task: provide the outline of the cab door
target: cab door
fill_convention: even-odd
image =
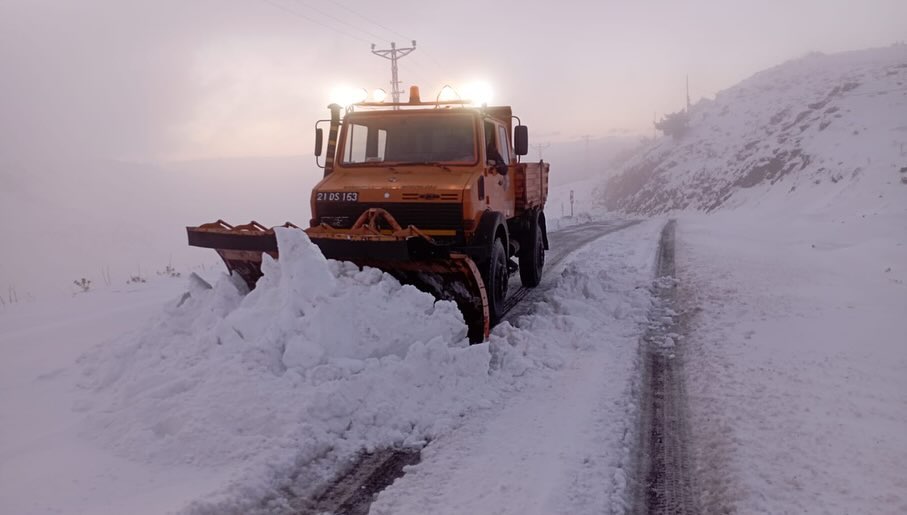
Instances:
[[[491,209],[503,213],[508,219],[514,215],[514,181],[513,177],[515,161],[507,132],[507,127],[495,121],[485,120],[484,127],[485,135],[485,180],[486,196],[488,200],[488,205]],[[500,173],[495,157],[500,157],[501,161],[507,168],[507,173]]]

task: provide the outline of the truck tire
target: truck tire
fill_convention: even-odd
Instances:
[[[519,261],[519,267],[521,282],[524,287],[531,288],[538,286],[541,280],[545,259],[545,247],[543,239],[542,228],[540,227],[538,211],[531,215],[530,225],[525,243],[523,242],[526,246],[520,254]]]
[[[509,282],[506,253],[501,239],[497,237],[491,245],[490,256],[482,270],[482,278],[485,284],[486,293],[489,307],[489,315],[492,325],[497,323],[504,314],[504,302],[506,298],[508,283]]]

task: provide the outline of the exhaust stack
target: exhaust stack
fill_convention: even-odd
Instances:
[[[325,178],[333,172],[335,153],[336,152],[337,140],[340,122],[340,110],[343,108],[337,104],[330,104],[328,107],[331,112],[330,126],[329,131],[327,153],[325,160],[324,173]]]

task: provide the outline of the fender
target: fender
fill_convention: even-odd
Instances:
[[[486,248],[490,248],[498,231],[499,227],[503,230],[505,239],[504,246],[506,251],[509,247],[508,243],[510,240],[506,220],[503,213],[489,210],[483,213],[476,230],[474,245]]]
[[[548,238],[546,221],[544,213],[542,210],[539,210],[538,217],[539,215],[539,227],[542,229],[543,247],[545,250],[549,250],[549,243]]]

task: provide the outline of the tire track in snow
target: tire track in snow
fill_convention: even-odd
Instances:
[[[296,513],[300,515],[318,515],[328,513],[339,515],[367,515],[370,506],[376,495],[404,474],[404,466],[419,463],[421,450],[417,448],[412,449],[382,449],[367,453],[361,453],[350,469],[338,480],[330,484],[318,495],[302,503],[306,505],[298,507]]]
[[[555,271],[565,258],[583,246],[598,238],[638,224],[641,220],[613,222],[594,222],[565,228],[549,234],[550,250],[546,252],[545,270],[541,284],[535,288],[526,288],[521,286],[518,274],[514,274],[509,284],[510,294],[505,301],[505,314],[501,321],[514,321],[518,317],[529,313],[532,307],[532,300],[539,298],[547,289],[551,287],[557,276]],[[522,302],[526,300],[531,302]]]
[[[687,444],[689,440],[689,428],[682,362],[676,344],[684,332],[676,296],[674,250],[675,220],[670,220],[663,228],[657,254],[655,287],[657,300],[649,316],[649,325],[641,343],[642,377],[636,459],[636,485],[631,513],[664,514],[678,515],[698,513],[694,495],[696,490]]]

